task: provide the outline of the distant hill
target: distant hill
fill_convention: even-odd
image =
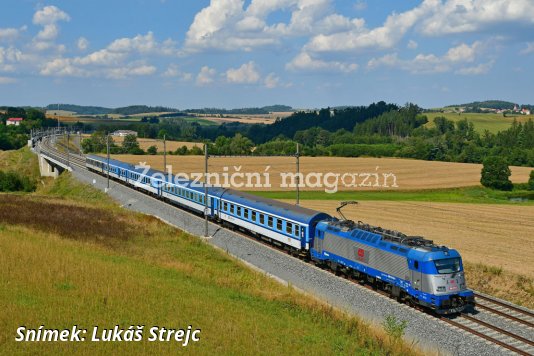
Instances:
[[[154,107],[143,105],[136,105],[124,107],[114,108],[109,108],[94,106],[85,106],[66,104],[50,104],[45,108],[52,111],[58,109],[64,111],[69,111],[77,113],[79,115],[100,115],[111,114],[130,115],[134,115],[144,113],[169,112],[177,112],[177,109],[158,106]]]
[[[469,103],[458,105],[450,105],[446,107],[462,107],[474,109],[480,109],[484,108],[495,109],[502,109],[511,110],[518,104],[512,102],[497,100],[489,100],[485,101],[477,101]]]
[[[80,115],[99,115],[110,114],[113,109],[103,107],[93,106],[83,106],[67,104],[50,104],[44,108],[51,111],[55,110],[68,111],[74,112]]]
[[[259,108],[246,108],[230,109],[214,108],[192,109],[183,110],[188,113],[205,114],[210,114],[217,115],[215,114],[230,115],[265,115],[271,112],[282,112],[295,111],[292,107],[284,105],[274,105],[270,106],[266,106]]]

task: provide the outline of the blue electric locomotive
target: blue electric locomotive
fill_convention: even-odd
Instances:
[[[458,313],[474,302],[474,294],[466,286],[461,256],[457,251],[443,246],[437,246],[432,241],[419,237],[407,236],[398,232],[386,230],[359,222],[346,221],[323,221],[318,224],[310,255],[314,261],[327,264],[333,271],[340,271],[354,278],[369,281],[375,286],[390,293],[393,297],[429,308],[440,314]]]
[[[338,220],[325,213],[230,189],[208,187],[208,198],[201,183],[184,180],[176,182],[162,172],[150,169],[137,168],[130,164],[115,160],[108,160],[102,157],[90,155],[86,159],[86,168],[100,174],[106,174],[115,179],[168,202],[208,216],[211,220],[230,227],[239,229],[249,234],[262,239],[300,256],[356,279],[369,282],[375,287],[387,291],[392,297],[431,309],[441,314],[458,313],[474,302],[474,294],[466,286],[461,256],[456,250],[436,245],[431,241],[420,237],[407,236],[401,233],[347,220]]]

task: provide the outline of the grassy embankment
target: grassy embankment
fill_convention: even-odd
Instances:
[[[0,354],[32,353],[39,354],[96,353],[101,354],[120,353],[173,354],[182,349],[177,343],[97,343],[93,342],[69,343],[14,343],[17,326],[67,328],[77,323],[82,328],[140,325],[146,325],[145,331],[155,325],[181,329],[190,324],[201,329],[201,342],[188,346],[188,351],[197,354],[217,353],[232,354],[279,354],[289,352],[303,354],[411,354],[410,346],[390,340],[384,333],[292,289],[282,286],[196,238],[164,224],[157,219],[121,209],[104,194],[78,183],[65,174],[55,181],[46,181],[36,194],[0,194],[0,280],[2,284],[0,291]],[[33,161],[24,150],[20,153],[1,153],[1,163],[8,157],[16,165]]]

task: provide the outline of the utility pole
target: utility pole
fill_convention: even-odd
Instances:
[[[110,160],[110,155],[109,138],[109,134],[108,132],[106,140],[107,148],[107,185],[107,190],[109,190],[110,186],[109,168]]]
[[[167,170],[167,163],[166,156],[167,152],[166,151],[166,136],[164,133],[163,142],[163,147],[164,163],[164,167],[163,171],[166,172]]]
[[[79,139],[78,144],[79,142],[79,149],[80,155],[83,155],[82,144],[82,136],[81,131],[82,130],[78,131]]]
[[[204,179],[205,209],[205,231],[204,236],[207,238],[209,235],[208,210],[209,208],[208,185],[208,157],[209,159],[208,152],[208,145],[206,142],[204,146],[205,160],[205,174]]]
[[[67,167],[70,167],[70,151],[69,147],[70,135],[70,131],[67,130]]]
[[[300,202],[300,158],[299,147],[299,143],[297,143],[296,150],[296,184],[297,182],[296,191],[296,205],[299,206]]]

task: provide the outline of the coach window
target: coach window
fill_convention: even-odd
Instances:
[[[235,213],[239,216],[241,216],[242,210],[242,208],[241,207],[237,207],[237,213]]]
[[[269,216],[268,215],[267,224],[268,226],[272,228],[274,224],[273,221],[273,217]]]
[[[260,218],[259,220],[260,224],[264,225],[265,223],[265,216],[264,214],[260,214]]]
[[[288,222],[286,222],[286,233],[288,234],[292,234],[293,232],[293,224]]]
[[[298,237],[300,233],[300,227],[299,225],[295,225],[294,235]]]
[[[251,220],[256,221],[257,217],[257,215],[256,211],[252,211],[252,215]]]
[[[247,219],[249,219],[249,209],[244,209],[244,217]]]
[[[282,231],[282,222],[284,222],[280,219],[277,219],[277,230]]]

